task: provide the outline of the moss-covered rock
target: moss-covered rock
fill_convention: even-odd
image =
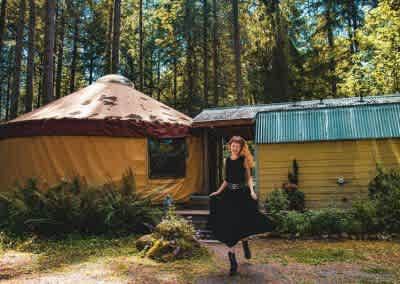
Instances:
[[[138,239],[136,243],[137,250],[143,251],[143,255],[150,258],[167,262],[182,258],[191,257],[201,248],[200,244],[194,236],[195,235],[195,231],[191,223],[175,214],[172,208],[163,219],[155,228],[152,234],[145,235]]]

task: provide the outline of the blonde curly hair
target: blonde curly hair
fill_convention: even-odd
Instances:
[[[246,140],[240,136],[234,136],[228,141],[229,150],[232,143],[236,143],[240,144],[241,149],[239,155],[244,157],[244,167],[246,168],[250,168],[250,169],[254,167],[254,159],[250,151]]]

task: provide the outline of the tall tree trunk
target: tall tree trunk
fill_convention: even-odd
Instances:
[[[64,46],[64,37],[65,33],[64,30],[65,26],[65,22],[64,1],[60,1],[60,17],[59,36],[57,51],[57,61],[56,82],[56,91],[55,89],[56,97],[57,99],[61,97],[61,93],[62,73],[63,66]]]
[[[349,20],[349,24],[351,24],[351,33],[350,38],[351,36],[352,47],[351,49],[352,53],[356,53],[358,50],[358,43],[356,39],[356,31],[358,27],[358,14],[357,5],[355,2],[355,0],[348,0],[349,2],[349,16],[348,14]],[[350,20],[351,18],[351,22]]]
[[[174,106],[176,109],[177,105],[177,60],[176,55],[174,55],[173,62],[173,90]]]
[[[106,56],[106,65],[105,72],[108,73],[112,73],[112,48],[113,28],[113,10],[114,12],[113,5],[114,7],[113,0],[109,0],[109,13],[108,26],[107,37]]]
[[[160,51],[158,49],[157,56],[157,100],[160,101],[161,97],[161,65]]]
[[[326,29],[327,38],[329,47],[329,64],[328,62],[330,74],[331,95],[336,98],[337,93],[336,76],[335,72],[336,66],[334,56],[334,45],[333,24],[333,8],[334,2],[333,4],[332,0],[327,0],[327,6],[325,11]]]
[[[92,84],[93,80],[94,64],[94,57],[92,56],[90,57],[89,70],[89,84]]]
[[[79,11],[76,11],[74,22],[74,28],[73,43],[72,60],[71,65],[70,76],[69,93],[71,93],[75,91],[75,78],[77,66],[78,52],[79,31],[79,20],[80,14],[79,16]]]
[[[33,96],[33,87],[34,65],[34,50],[35,28],[35,20],[36,16],[35,7],[35,0],[29,0],[29,12],[30,10],[29,19],[29,24],[28,47],[27,70],[27,75],[25,103],[25,112],[29,112],[32,110]]]
[[[112,73],[118,73],[119,69],[119,58],[120,38],[120,30],[121,10],[121,0],[114,0],[114,10],[113,27],[112,56]]]
[[[140,0],[139,3],[139,81],[139,90],[143,92],[144,84],[144,71],[143,52],[143,42],[144,38],[143,29],[143,0]]]
[[[0,11],[0,62],[3,56],[2,55],[3,39],[5,35],[5,28],[6,16],[7,0],[2,0]]]
[[[18,106],[20,94],[20,87],[21,65],[22,60],[23,38],[24,19],[25,15],[25,4],[26,6],[25,0],[20,0],[19,5],[19,9],[18,20],[16,30],[16,40],[15,53],[14,76],[11,102],[10,113],[11,119],[15,118],[18,113]]]
[[[10,105],[11,89],[11,76],[8,76],[7,90],[6,103],[6,120],[9,120],[10,116],[9,118]]]
[[[12,85],[11,87],[12,80],[11,82],[12,76],[7,76],[7,88],[6,93],[5,112],[5,119],[8,120],[9,118],[10,103],[11,91]],[[12,73],[13,65],[13,58],[14,60],[13,53],[13,48],[10,48],[9,52],[8,53],[8,66],[7,71],[9,74]]]
[[[233,38],[234,46],[235,64],[236,86],[237,103],[238,105],[242,105],[244,103],[242,86],[241,63],[241,54],[240,39],[239,14],[238,0],[232,0],[233,22]]]
[[[193,62],[194,56],[193,31],[193,16],[191,12],[193,11],[192,6],[192,0],[186,0],[185,5],[185,34],[187,46],[186,49],[186,65],[187,87],[188,89],[186,101],[186,107],[189,114],[191,114],[192,110],[192,102],[191,104],[192,99],[195,95],[194,84],[194,66]]]
[[[43,71],[43,105],[53,100],[54,96],[54,90],[53,85],[54,77],[53,79],[54,61],[54,54],[55,32],[55,18],[56,14],[55,9],[56,9],[56,5],[55,1],[50,0],[46,0],[46,18],[45,49]]]
[[[37,96],[36,101],[36,108],[39,108],[41,105],[43,98],[43,80],[39,80]],[[43,75],[43,63],[44,57],[41,53],[40,58],[41,63],[39,69],[38,78],[41,78]]]
[[[213,0],[213,62],[214,84],[214,106],[217,106],[219,101],[219,72],[218,45],[218,30],[217,1]]]
[[[208,5],[207,0],[203,0],[203,65],[204,83],[203,87],[204,97],[204,107],[208,107],[209,103],[208,102],[209,82],[208,75],[208,31],[207,33],[208,25]]]

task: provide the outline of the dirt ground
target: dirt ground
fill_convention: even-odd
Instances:
[[[140,257],[137,253],[122,253],[118,252],[111,255],[98,257],[74,257],[73,251],[68,257],[72,259],[65,260],[57,258],[53,259],[48,255],[46,261],[39,251],[34,252],[15,250],[7,250],[0,253],[0,283],[157,283],[196,283],[200,284],[229,283],[400,283],[400,243],[392,241],[292,241],[272,239],[255,239],[250,241],[253,257],[249,260],[244,259],[240,246],[238,250],[239,272],[237,276],[229,277],[228,273],[229,265],[226,253],[226,249],[221,243],[203,243],[209,253],[205,256],[192,260],[180,260],[171,264],[160,263]]]

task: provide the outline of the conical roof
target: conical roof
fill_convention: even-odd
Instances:
[[[0,126],[0,138],[43,135],[92,135],[115,136],[131,136],[135,137],[148,136],[163,138],[184,137],[188,134],[192,119],[184,114],[134,89],[133,83],[123,76],[111,74],[100,78],[92,84],[71,94],[61,98],[33,111],[20,116]]]

